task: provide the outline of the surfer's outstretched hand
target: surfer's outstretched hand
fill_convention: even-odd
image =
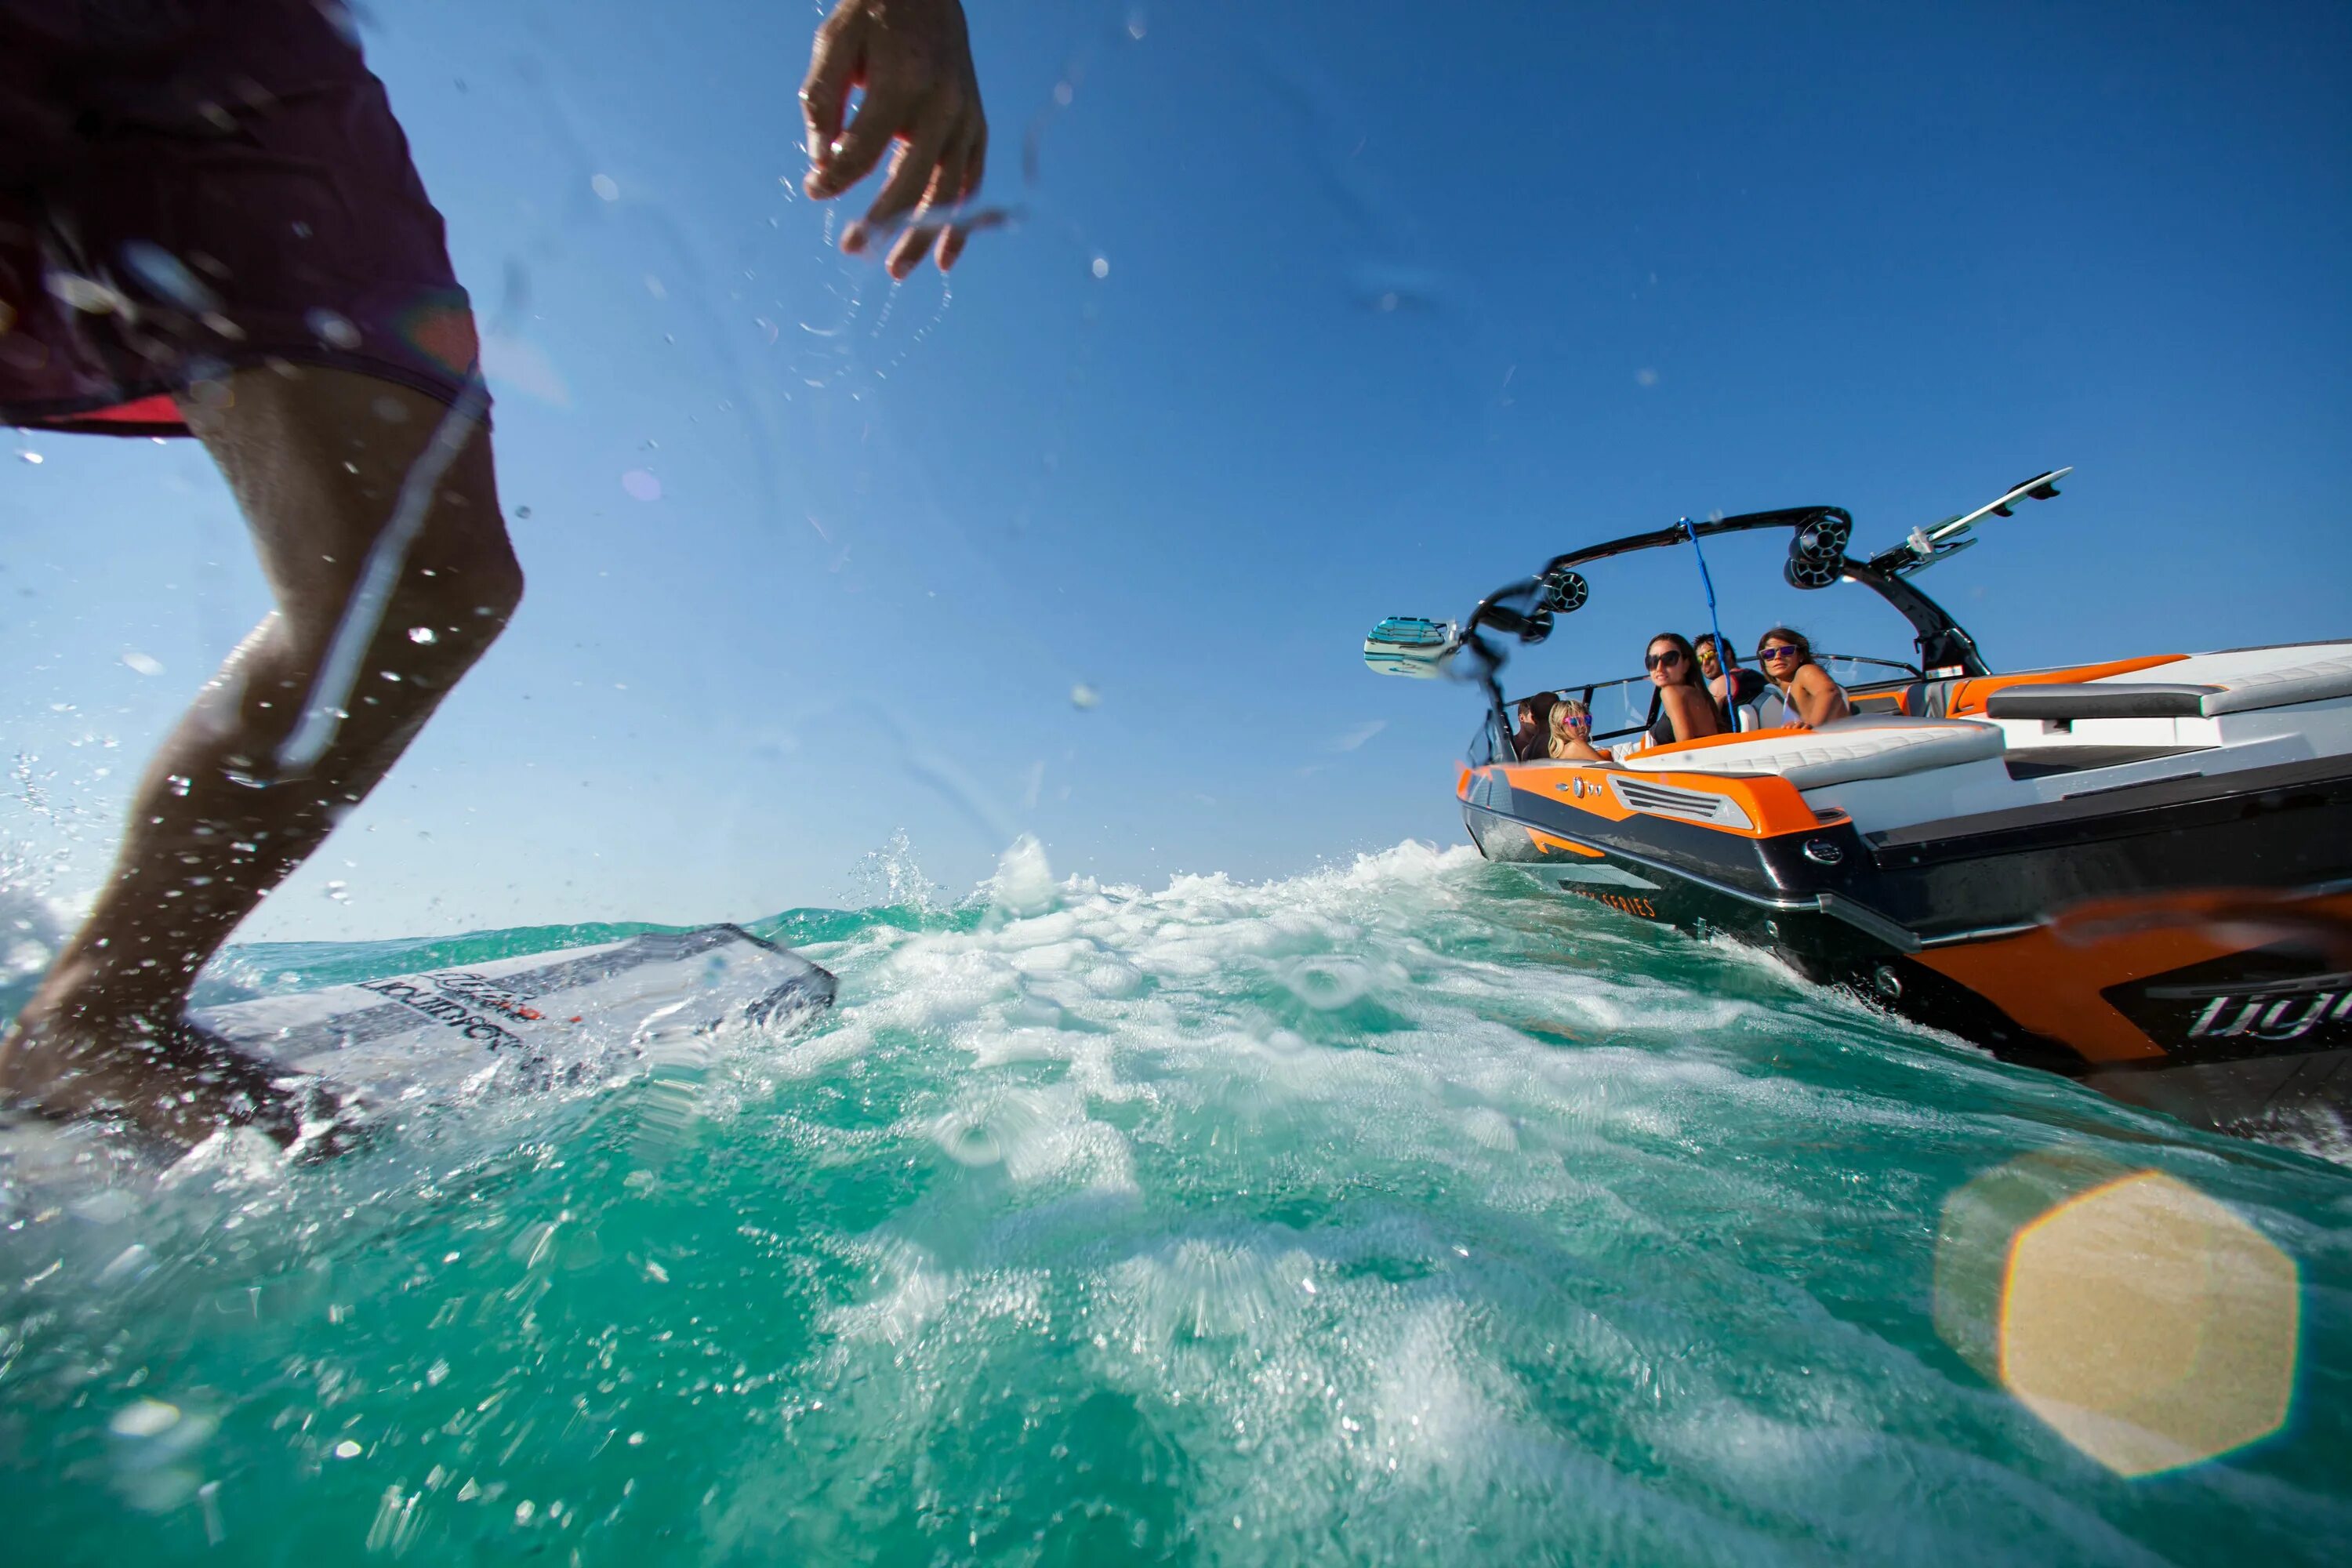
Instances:
[[[972,229],[992,220],[966,210],[982,184],[989,134],[960,0],[840,0],[816,33],[809,73],[801,90],[811,165],[803,184],[808,195],[821,200],[838,195],[865,178],[894,146],[898,149],[879,193],[864,216],[844,228],[842,250],[861,255],[880,238],[897,233],[885,264],[894,279],[907,277],[930,250],[942,272],[953,266]],[[843,124],[851,89],[863,86],[864,95],[854,119]]]

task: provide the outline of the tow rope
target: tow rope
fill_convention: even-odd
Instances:
[[[1679,520],[1694,547],[1701,574],[1709,616],[1709,626],[1717,652],[1719,668],[1725,670],[1727,708],[1734,689],[1728,674],[1731,666],[1731,652],[1720,631],[1717,616],[1716,594],[1694,524],[1688,517]],[[1706,684],[1703,671],[1699,673],[1702,689]]]

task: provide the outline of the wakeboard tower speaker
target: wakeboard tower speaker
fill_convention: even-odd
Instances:
[[[1589,586],[1582,575],[1571,570],[1561,569],[1546,574],[1542,581],[1538,603],[1546,609],[1563,615],[1574,613],[1585,604],[1589,596]]]
[[[1844,552],[1851,536],[1851,522],[1838,517],[1820,517],[1794,533],[1791,540],[1783,578],[1792,586],[1805,591],[1827,587],[1841,580],[1843,574]]]

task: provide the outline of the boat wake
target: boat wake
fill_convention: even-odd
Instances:
[[[1937,1331],[1937,1217],[1953,1194],[2008,1160],[2055,1151],[2189,1181],[2296,1252],[2309,1289],[2304,1376],[2352,1363],[2341,1174],[2319,1163],[2187,1130],[1899,1022],[1761,961],[1596,906],[1567,906],[1469,851],[1409,844],[1281,882],[1181,876],[1157,890],[1057,879],[1025,842],[974,898],[794,912],[758,925],[840,976],[835,1012],[803,1035],[735,1034],[690,1068],[453,1110],[345,1161],[276,1175],[208,1168],[160,1190],[82,1167],[79,1192],[12,1169],[0,1257],[0,1374],[10,1385],[5,1447],[27,1543],[107,1540],[170,1561],[222,1539],[256,1554],[360,1542],[423,1559],[545,1547],[607,1562],[673,1555],[682,1528],[711,1561],[1402,1561],[2151,1560],[2300,1551],[2352,1525],[2339,1469],[2347,1400],[2310,1400],[2288,1436],[2148,1489],[2108,1473],[1978,1373]],[[573,928],[408,944],[248,949],[215,979],[213,1001],[625,935]]]

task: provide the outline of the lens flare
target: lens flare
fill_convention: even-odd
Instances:
[[[2134,1479],[2205,1462],[2269,1436],[2285,1424],[2295,1380],[2301,1330],[2298,1270],[2285,1253],[2231,1209],[2170,1175],[2058,1153],[2016,1159],[1959,1189],[1944,1206],[1936,1268],[1935,1312],[1937,1332],[1981,1374],[1999,1384],[2071,1444],[2120,1476]]]

